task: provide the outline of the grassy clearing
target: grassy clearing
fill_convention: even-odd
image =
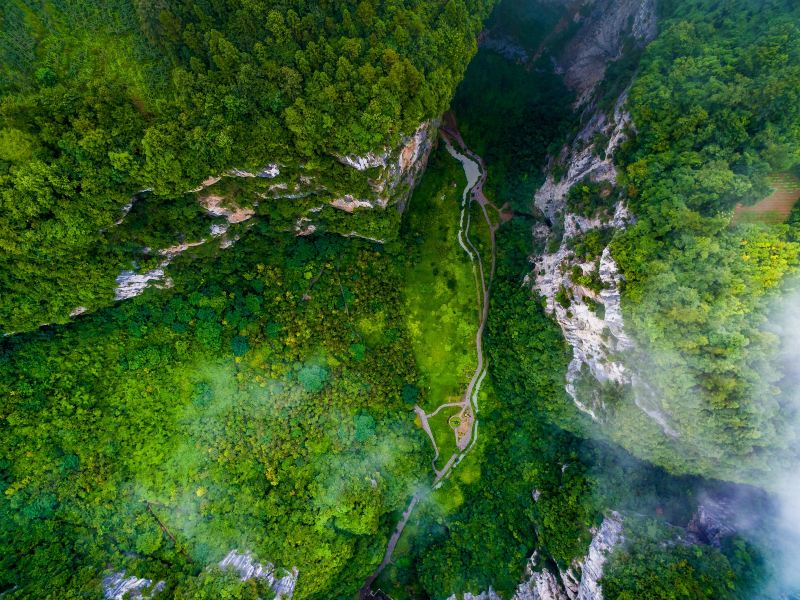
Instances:
[[[430,166],[412,200],[403,227],[403,235],[410,251],[405,277],[406,285],[404,292],[406,316],[415,358],[422,377],[422,384],[425,394],[423,408],[429,412],[452,397],[460,398],[470,377],[477,359],[474,344],[474,337],[479,318],[474,278],[468,257],[458,244],[457,235],[459,226],[460,200],[465,181],[460,165],[440,148],[433,157]]]
[[[442,469],[457,450],[455,434],[449,422],[450,418],[459,413],[460,409],[456,407],[444,409],[435,416],[429,419],[429,424],[437,444],[440,454],[435,465],[437,469]]]

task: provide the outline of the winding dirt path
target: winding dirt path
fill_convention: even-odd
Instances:
[[[415,406],[415,411],[421,422],[421,426],[431,440],[434,450],[432,465],[435,476],[432,489],[438,488],[444,480],[476,444],[478,433],[478,395],[487,370],[483,350],[483,336],[489,312],[490,293],[496,265],[496,251],[495,234],[500,225],[492,222],[487,207],[491,207],[496,211],[501,223],[505,214],[487,199],[483,191],[487,176],[487,170],[482,158],[470,150],[463,141],[452,113],[447,113],[444,117],[440,132],[449,153],[462,164],[467,180],[462,197],[458,242],[473,264],[480,317],[475,339],[477,365],[461,401],[443,403],[428,415],[420,406]],[[437,471],[436,465],[440,452],[428,420],[438,414],[442,409],[461,407],[460,418],[469,422],[469,428],[466,435],[460,438],[456,435],[458,452],[454,453],[442,469]],[[367,580],[359,593],[359,599],[364,600],[375,597],[370,587],[390,562],[395,548],[416,505],[423,498],[424,492],[417,492],[412,497],[411,502],[398,523],[389,541],[383,560],[377,569]],[[471,218],[470,207],[473,201],[480,206],[490,234],[491,248],[491,259],[488,281],[484,270],[483,258],[469,237]]]
[[[383,560],[376,571],[369,577],[359,592],[359,600],[365,600],[374,597],[371,589],[371,585],[389,563],[395,548],[410,517],[416,505],[419,501],[421,497],[419,492],[413,495],[409,505],[398,523],[391,537]]]

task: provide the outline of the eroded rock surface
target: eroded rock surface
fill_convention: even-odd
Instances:
[[[586,555],[583,559],[576,560],[570,568],[556,575],[547,568],[543,568],[538,565],[539,558],[537,552],[532,556],[526,568],[523,582],[518,586],[510,600],[603,600],[602,590],[599,583],[603,576],[605,564],[613,550],[624,541],[623,534],[623,518],[618,512],[611,512],[603,521],[600,527],[592,530],[593,537]],[[491,589],[478,595],[464,594],[464,599],[489,600],[499,600],[497,594]],[[455,594],[447,600],[456,600]]]
[[[234,224],[243,222],[253,217],[255,213],[254,209],[239,206],[232,202],[227,201],[225,197],[213,194],[200,197],[199,200],[201,204],[210,215],[218,217],[225,217],[230,224]]]
[[[576,258],[570,247],[571,240],[594,229],[624,227],[632,219],[622,201],[617,201],[612,218],[590,218],[567,212],[567,198],[572,187],[584,181],[616,183],[616,170],[611,157],[625,138],[625,132],[631,117],[623,110],[627,95],[623,93],[616,104],[611,121],[602,113],[593,115],[571,145],[563,149],[559,160],[567,165],[566,174],[557,182],[552,172],[548,174],[545,182],[535,195],[535,204],[552,224],[563,218],[564,230],[558,250],[534,258],[534,270],[528,281],[545,298],[547,310],[554,315],[573,351],[573,358],[568,368],[566,388],[580,410],[598,421],[601,406],[596,406],[576,394],[575,383],[583,368],[587,368],[598,381],[629,384],[630,378],[623,364],[613,359],[617,353],[631,348],[632,342],[625,333],[621,309],[619,288],[620,273],[607,246],[598,260],[585,261]],[[603,287],[598,291],[574,281],[576,267],[582,277],[597,274]],[[597,133],[607,136],[608,142],[604,148],[596,148]],[[547,227],[541,227],[534,234],[544,237],[551,232]],[[559,300],[565,293],[568,297],[568,305]]]
[[[160,581],[153,586],[153,580],[131,576],[126,578],[124,570],[112,574],[104,578],[102,582],[104,597],[108,600],[146,600],[152,598],[165,588],[165,581]]]
[[[290,571],[282,570],[278,571],[274,565],[270,563],[263,564],[256,561],[251,554],[247,553],[242,554],[233,549],[219,564],[220,569],[233,569],[238,573],[241,580],[260,579],[266,580],[270,588],[275,594],[275,600],[287,600],[292,597],[298,576],[298,569],[294,568]]]
[[[569,600],[562,589],[556,576],[547,569],[536,570],[537,562],[537,553],[530,560],[526,568],[524,581],[517,588],[512,600]]]
[[[122,271],[116,278],[117,286],[115,290],[115,300],[123,300],[135,297],[143,293],[151,283],[159,282],[163,280],[165,276],[164,268],[160,267],[141,273],[129,270]]]
[[[623,540],[623,520],[620,514],[616,512],[612,512],[595,532],[587,554],[580,566],[581,575],[576,600],[602,600],[603,596],[601,587],[599,583],[603,576],[604,566],[610,554]]]
[[[642,47],[652,40],[657,33],[657,23],[656,0],[592,0],[581,4],[582,11],[574,13],[574,21],[581,25],[556,58],[556,67],[563,75],[566,85],[576,92],[579,105],[588,101],[597,85],[603,79],[608,64],[623,57],[626,40],[630,40],[636,45]]]

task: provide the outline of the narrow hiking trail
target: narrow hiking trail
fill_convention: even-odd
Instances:
[[[457,238],[458,243],[471,260],[476,286],[476,297],[479,319],[475,339],[477,364],[460,402],[447,402],[440,405],[431,413],[426,413],[420,406],[415,406],[415,412],[421,423],[422,428],[430,439],[434,450],[434,456],[431,463],[435,476],[432,487],[437,490],[474,446],[478,438],[478,398],[480,389],[487,372],[487,366],[483,350],[483,336],[489,312],[491,286],[495,272],[496,258],[495,236],[500,223],[505,220],[504,213],[487,199],[482,190],[488,174],[483,159],[468,148],[462,138],[453,113],[447,113],[439,132],[449,154],[462,164],[467,181],[462,194],[459,227]],[[458,415],[459,426],[452,429],[456,438],[457,452],[452,455],[441,470],[437,470],[436,463],[441,455],[429,423],[430,419],[446,408],[460,408]],[[371,587],[373,583],[391,561],[394,550],[417,503],[423,498],[424,493],[416,491],[391,536],[382,562],[361,588],[359,596],[362,600],[374,597]],[[490,238],[491,254],[487,276],[483,258],[470,237],[471,209],[473,201],[479,205],[487,226]],[[489,207],[498,214],[498,222],[494,224],[489,214]]]
[[[485,196],[483,189],[488,173],[482,158],[470,150],[462,139],[453,114],[448,113],[440,130],[448,153],[462,164],[467,181],[463,192],[458,237],[458,243],[472,261],[480,319],[475,337],[477,364],[460,403],[461,411],[458,415],[460,426],[455,432],[458,451],[439,472],[434,468],[436,475],[434,487],[438,486],[460,462],[477,441],[478,421],[478,395],[487,370],[483,349],[483,337],[489,312],[491,286],[495,271],[496,255],[495,235],[498,227],[490,218],[488,208],[494,209],[499,216],[500,212]],[[490,237],[491,254],[488,275],[486,271],[483,258],[470,237],[471,211],[473,201],[480,206]],[[453,403],[447,403],[440,406],[426,417],[433,417],[443,408],[450,407]]]

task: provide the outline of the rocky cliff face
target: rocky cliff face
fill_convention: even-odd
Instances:
[[[517,588],[510,600],[603,600],[603,595],[599,582],[602,578],[605,563],[615,547],[623,542],[623,517],[618,513],[612,512],[604,520],[600,527],[592,531],[593,537],[586,556],[574,562],[568,570],[555,574],[546,567],[540,567],[538,554],[534,553],[527,565],[523,581]],[[464,600],[502,600],[491,588],[487,591],[476,595],[467,592],[463,596]],[[447,600],[457,600],[454,595]]]
[[[154,597],[165,588],[165,581],[160,581],[153,585],[153,580],[132,576],[126,577],[125,571],[120,571],[112,574],[102,579],[103,593],[105,600],[148,600]]]
[[[565,81],[578,95],[578,106],[582,107],[584,124],[572,142],[550,161],[545,182],[535,195],[534,205],[545,215],[547,224],[534,228],[534,236],[548,242],[548,251],[533,258],[534,269],[526,281],[546,300],[547,309],[556,319],[573,351],[573,358],[568,367],[566,389],[580,410],[596,421],[602,421],[606,410],[601,389],[578,385],[589,377],[603,385],[633,388],[634,405],[671,437],[679,436],[644,381],[624,365],[624,353],[634,346],[625,330],[620,301],[621,275],[608,245],[597,256],[576,255],[573,247],[589,232],[607,231],[608,235],[634,221],[616,187],[618,177],[613,156],[635,126],[625,108],[627,90],[621,92],[611,112],[598,108],[597,91],[610,61],[622,59],[624,51],[632,51],[652,40],[657,32],[655,0],[588,0],[571,4],[571,13],[575,32],[555,59],[557,68],[563,75]],[[568,211],[568,196],[574,187],[586,182],[606,185],[609,193],[618,197],[611,212],[590,217]]]
[[[579,106],[588,103],[596,86],[603,79],[608,63],[622,58],[626,43],[641,47],[653,39],[657,33],[656,10],[656,0],[583,0],[566,2],[575,32],[556,58],[556,69],[563,74],[565,83],[577,93]]]
[[[232,550],[215,566],[208,567],[235,571],[243,582],[252,579],[264,580],[274,595],[269,598],[276,600],[290,600],[293,595],[299,573],[297,567],[290,570],[279,569],[270,563],[258,563],[250,553],[240,553],[236,550]],[[103,596],[107,600],[150,600],[157,597],[166,587],[166,581],[153,582],[149,579],[132,576],[126,577],[125,571],[118,571],[110,574],[102,579]]]
[[[298,569],[294,568],[290,571],[280,572],[270,563],[263,564],[256,561],[250,553],[243,554],[233,550],[218,564],[221,570],[232,569],[238,573],[242,581],[253,579],[264,579],[275,595],[273,600],[290,600],[294,592],[298,575]]]
[[[362,156],[351,155],[335,157],[339,164],[361,173],[366,183],[364,194],[345,193],[333,185],[301,169],[292,169],[276,164],[269,164],[254,172],[241,169],[232,169],[220,175],[210,176],[189,192],[197,195],[198,202],[210,216],[224,218],[226,223],[212,225],[208,236],[195,242],[179,244],[155,251],[145,249],[144,254],[164,257],[157,267],[144,271],[135,268],[123,270],[116,278],[115,300],[124,300],[140,295],[149,287],[171,287],[166,270],[175,257],[192,247],[216,241],[220,250],[227,249],[239,239],[239,234],[230,228],[254,218],[259,202],[297,200],[313,197],[313,207],[298,202],[296,222],[290,233],[301,236],[311,235],[318,230],[321,213],[327,207],[352,214],[361,210],[384,210],[394,207],[401,212],[424,171],[438,131],[439,120],[422,123],[413,134],[404,138],[398,146]],[[237,179],[244,182],[248,180],[270,182],[266,188],[258,192],[252,207],[241,207],[229,198],[225,188],[229,181]],[[337,232],[347,237],[359,237],[380,243],[384,240],[358,231],[358,225],[354,223],[352,228]],[[135,203],[133,199],[123,210],[117,225],[121,225]],[[73,310],[73,318],[86,311]],[[149,192],[144,190],[136,195]]]
[[[597,420],[602,406],[596,406],[576,393],[575,382],[585,367],[598,381],[622,384],[630,383],[630,376],[623,365],[612,357],[631,347],[631,341],[625,333],[620,304],[619,273],[609,248],[605,247],[601,255],[590,260],[576,256],[570,242],[593,230],[625,227],[631,218],[622,200],[617,201],[611,219],[589,218],[567,211],[567,196],[575,185],[586,181],[616,184],[616,171],[611,157],[625,138],[625,130],[629,125],[629,115],[623,110],[627,94],[623,94],[616,103],[611,120],[602,112],[593,115],[570,146],[564,148],[556,162],[566,165],[566,173],[559,181],[551,171],[535,197],[535,203],[551,225],[537,227],[533,234],[545,239],[553,237],[556,223],[563,219],[563,233],[557,250],[533,257],[534,270],[526,281],[546,300],[547,309],[556,319],[573,350],[573,358],[568,368],[567,389],[580,410]],[[576,281],[576,273],[582,277],[596,274],[602,289],[593,289]],[[597,148],[598,133],[609,140],[604,148]]]

